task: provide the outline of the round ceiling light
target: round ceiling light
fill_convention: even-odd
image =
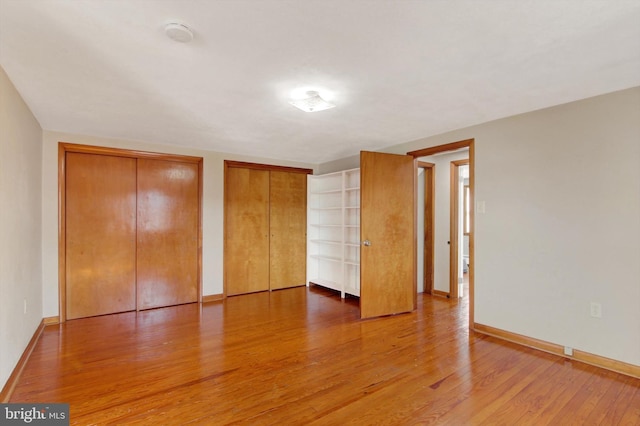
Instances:
[[[194,39],[194,34],[190,28],[183,24],[177,23],[168,23],[164,28],[165,34],[170,38],[175,41],[183,43],[187,43]]]

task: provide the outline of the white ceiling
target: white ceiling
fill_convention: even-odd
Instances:
[[[371,0],[257,0],[251,1],[159,0],[0,0],[0,62],[44,129],[135,140],[314,163],[320,163],[358,153],[362,149],[376,149],[515,114],[640,85],[640,0],[623,1],[557,0],[510,1],[470,0],[379,1]],[[301,86],[328,90],[337,108],[315,113],[304,113],[287,103],[290,91]],[[194,29],[195,39],[189,44],[176,43],[162,33],[164,23],[180,21]]]

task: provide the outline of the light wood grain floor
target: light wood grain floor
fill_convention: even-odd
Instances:
[[[320,288],[300,288],[233,297],[221,302],[189,305],[70,321],[60,326],[47,326],[13,394],[12,402],[70,402],[71,424],[238,425],[407,425],[428,424],[473,425],[640,425],[640,380],[470,332],[467,323],[467,300],[457,301],[421,295],[417,312],[367,321],[358,320],[357,300],[344,300]]]

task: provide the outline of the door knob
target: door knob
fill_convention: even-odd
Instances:
[[[371,242],[368,240],[364,240],[362,243],[363,245],[369,247],[367,246],[371,246]]]

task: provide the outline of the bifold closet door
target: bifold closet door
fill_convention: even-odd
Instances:
[[[230,296],[267,290],[269,289],[269,194],[269,171],[249,168],[227,167],[225,177],[225,280],[226,294]]]
[[[271,171],[270,176],[270,289],[273,290],[305,285],[306,277],[306,223],[307,211],[306,194],[307,174],[298,173]]]
[[[66,152],[65,202],[66,300],[66,318],[70,319],[135,310],[136,306],[136,159],[123,157]]]
[[[198,165],[193,163],[139,158],[138,160],[137,195],[137,309],[145,309],[194,302],[198,300],[198,238],[199,208]]]

